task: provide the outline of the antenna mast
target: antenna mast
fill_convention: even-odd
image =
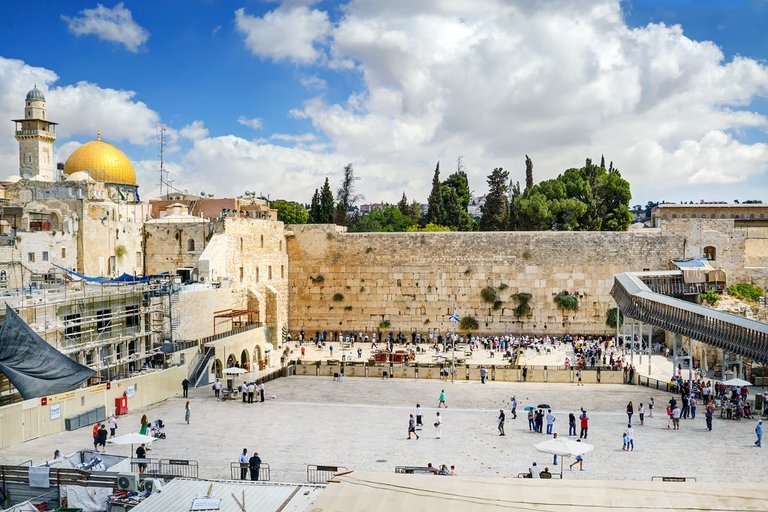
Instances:
[[[164,168],[164,134],[166,130],[164,127],[160,127],[159,134],[159,141],[160,149],[159,147],[160,167],[160,196],[163,197],[163,186],[166,182],[164,173],[166,172]],[[169,190],[166,191],[169,192]]]

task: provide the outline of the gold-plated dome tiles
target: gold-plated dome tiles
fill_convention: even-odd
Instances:
[[[124,153],[114,146],[99,139],[82,145],[71,154],[64,164],[64,174],[69,175],[79,171],[87,171],[92,178],[101,182],[136,186],[136,174],[130,161]]]

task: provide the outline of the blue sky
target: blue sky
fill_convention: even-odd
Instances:
[[[484,178],[496,165],[510,169],[513,179],[522,179],[524,154],[532,155],[537,180],[552,177],[588,157],[612,159],[632,184],[635,204],[649,200],[766,199],[768,163],[768,0],[719,1],[555,0],[534,3],[496,0],[439,2],[352,0],[348,2],[169,0],[117,3],[37,1],[31,13],[28,1],[8,0],[0,8],[0,111],[9,119],[23,111],[23,95],[36,80],[48,97],[49,117],[60,122],[57,156],[63,160],[78,144],[92,139],[99,125],[105,138],[123,149],[134,162],[146,198],[156,192],[156,126],[166,126],[170,138],[168,159],[176,188],[234,196],[246,190],[307,202],[326,175],[337,183],[344,163],[354,161],[366,201],[395,201],[403,191],[424,202],[436,160],[448,172],[463,155],[474,191],[485,192]],[[18,172],[11,122],[0,135],[0,172],[7,176]]]

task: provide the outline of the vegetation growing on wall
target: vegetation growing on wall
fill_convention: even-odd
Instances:
[[[563,312],[570,311],[578,311],[579,307],[578,297],[570,294],[566,291],[562,291],[556,295],[553,300],[557,308]]]
[[[526,317],[531,316],[532,310],[530,304],[530,300],[532,299],[532,295],[527,292],[519,292],[511,297],[518,303],[514,311],[516,317],[519,319]]]
[[[465,331],[471,331],[479,329],[479,324],[475,318],[471,316],[465,316],[460,319],[459,326],[460,330]]]
[[[501,300],[498,300],[494,301],[492,308],[494,310],[499,310],[505,303],[505,302]]]
[[[320,284],[324,282],[324,278],[323,275],[319,275],[315,277],[311,276],[310,275],[310,280],[313,282],[311,283]]]
[[[623,314],[618,308],[614,307],[607,310],[606,315],[606,325],[612,328],[616,328],[623,324],[624,320]]]
[[[127,254],[127,250],[125,246],[123,245],[117,245],[115,249],[115,255],[119,258],[124,256]]]
[[[379,323],[379,327],[383,329],[387,329],[391,327],[391,323],[389,319],[384,319]]]
[[[488,303],[494,303],[497,299],[497,295],[495,289],[491,287],[486,287],[481,290],[481,295],[484,301]]]
[[[340,293],[336,293],[332,296],[332,300],[335,302],[340,302],[344,300],[344,295]]]

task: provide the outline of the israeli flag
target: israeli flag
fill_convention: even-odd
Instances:
[[[459,323],[459,319],[455,305],[453,309],[453,314],[449,317],[450,321],[455,323]]]

